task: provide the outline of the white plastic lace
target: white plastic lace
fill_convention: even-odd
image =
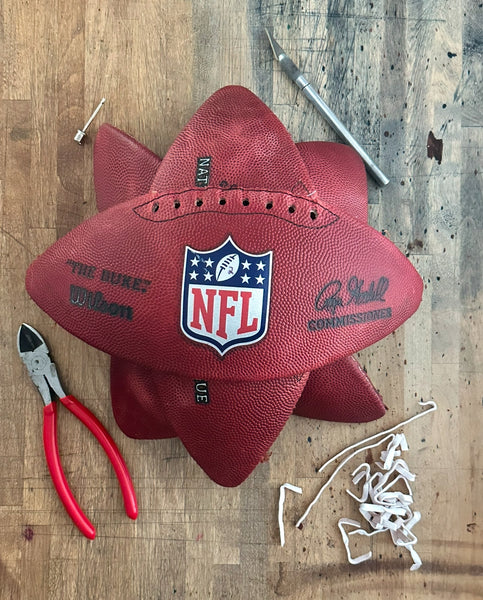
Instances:
[[[350,551],[349,536],[357,534],[367,536],[383,532],[389,532],[395,545],[405,547],[410,553],[413,560],[412,570],[417,570],[423,563],[414,548],[418,538],[412,533],[412,527],[422,518],[420,513],[411,509],[413,498],[409,481],[414,481],[415,475],[411,473],[405,461],[399,458],[402,451],[409,450],[404,434],[395,434],[389,443],[386,450],[381,452],[380,462],[375,463],[382,471],[371,473],[369,465],[365,462],[356,468],[352,474],[354,485],[365,479],[360,499],[348,489],[347,491],[360,505],[358,510],[375,531],[369,532],[361,528],[361,524],[357,521],[345,517],[337,521],[350,564],[358,564],[373,557],[371,552],[353,558]],[[392,490],[397,482],[404,483],[406,493]],[[347,532],[344,526],[349,526],[356,529]]]
[[[351,519],[339,519],[339,527],[348,554],[349,562],[356,564],[370,558],[371,553],[354,558],[350,555],[348,535],[359,534],[369,536],[385,531],[390,531],[393,540],[396,545],[406,547],[411,554],[414,563],[410,570],[417,570],[421,565],[421,561],[413,546],[418,541],[411,530],[421,517],[419,512],[412,512],[409,506],[413,501],[409,481],[414,481],[415,477],[410,471],[404,460],[398,458],[408,447],[404,434],[391,434],[397,429],[437,409],[435,401],[419,401],[421,407],[430,406],[430,408],[388,429],[347,447],[325,463],[318,470],[319,474],[330,464],[351,450],[355,450],[340,463],[297,522],[295,527],[300,527],[313,507],[344,465],[356,455],[371,448],[375,448],[385,442],[389,443],[385,451],[381,452],[381,462],[375,463],[385,473],[377,472],[371,474],[368,463],[363,463],[352,473],[355,485],[365,478],[361,499],[348,490],[351,496],[361,503],[360,512],[375,530],[369,533],[361,528],[360,523]],[[281,545],[285,544],[283,525],[283,505],[285,498],[285,488],[301,493],[302,489],[287,483],[281,486],[279,504],[279,521]],[[389,491],[398,480],[405,484],[408,493]],[[363,444],[380,438],[386,434],[390,434],[373,444],[357,448]],[[344,524],[358,528],[348,533],[344,530]],[[372,499],[370,503],[366,502],[368,498]]]
[[[302,488],[293,485],[289,483],[285,483],[280,486],[279,504],[278,519],[279,528],[280,534],[280,543],[282,547],[285,545],[284,524],[283,521],[283,509],[285,498],[285,489],[288,489],[299,494],[303,493],[302,492]]]

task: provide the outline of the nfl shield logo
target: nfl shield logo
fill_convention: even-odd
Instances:
[[[182,290],[181,327],[184,334],[192,340],[212,346],[222,355],[235,346],[252,344],[263,338],[267,331],[270,295],[272,259],[272,252],[256,255],[244,252],[229,237],[222,245],[210,251],[201,252],[186,246]]]

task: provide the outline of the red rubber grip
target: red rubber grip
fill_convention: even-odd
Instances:
[[[60,461],[57,440],[57,417],[56,404],[53,402],[44,407],[43,437],[44,447],[47,462],[51,477],[58,495],[72,520],[81,532],[89,539],[94,539],[96,535],[96,530],[92,524],[83,512],[76,501],[70,489],[64,474]]]
[[[64,406],[80,420],[93,434],[97,439],[103,448],[112,464],[119,482],[123,496],[126,514],[132,519],[136,519],[138,515],[137,501],[132,481],[126,464],[120,453],[119,449],[110,435],[100,421],[84,406],[71,394],[59,400]]]

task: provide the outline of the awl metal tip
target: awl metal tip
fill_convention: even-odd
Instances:
[[[269,40],[273,53],[276,59],[280,61],[282,57],[285,53],[281,46],[276,42],[268,28],[265,28],[265,31]]]

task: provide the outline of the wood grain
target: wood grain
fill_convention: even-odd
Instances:
[[[482,3],[421,0],[286,0],[279,2],[109,0],[105,2],[70,0],[4,1],[1,15],[0,252],[0,362],[2,366],[0,436],[0,598],[13,599],[296,598],[477,598],[483,596],[482,503],[482,243]],[[381,422],[364,425],[331,424],[292,417],[273,447],[271,458],[237,489],[222,489],[205,477],[178,440],[134,441],[123,436],[115,424],[109,404],[108,358],[64,332],[33,304],[24,289],[25,270],[36,255],[96,211],[92,178],[92,140],[100,122],[107,121],[128,132],[162,156],[199,104],[218,88],[233,83],[248,86],[272,108],[296,140],[336,140],[336,136],[274,63],[262,29],[267,26],[392,181],[384,190],[369,181],[370,221],[408,255],[425,280],[422,307],[402,328],[358,356],[390,408]],[[415,503],[423,518],[416,530],[423,568],[410,573],[410,558],[381,536],[357,548],[373,550],[373,559],[358,566],[348,565],[336,523],[340,516],[358,516],[345,491],[351,468],[345,469],[310,515],[302,532],[291,527],[323,482],[314,470],[341,448],[418,412],[418,399],[435,399],[440,411],[405,428],[411,449],[407,458],[418,477],[414,487]],[[59,441],[67,477],[79,501],[98,528],[98,538],[90,543],[77,531],[60,505],[47,472],[41,440],[41,403],[14,349],[16,332],[22,320],[34,324],[49,340],[65,385],[99,416],[116,439],[131,469],[140,504],[140,516],[134,524],[125,516],[117,482],[106,458],[89,433],[65,410],[60,413]],[[285,480],[303,486],[303,497],[288,496],[286,504],[286,547],[279,548],[276,519],[278,488]],[[102,97],[108,98],[83,147],[72,139]],[[429,131],[444,143],[441,164],[426,155]]]

